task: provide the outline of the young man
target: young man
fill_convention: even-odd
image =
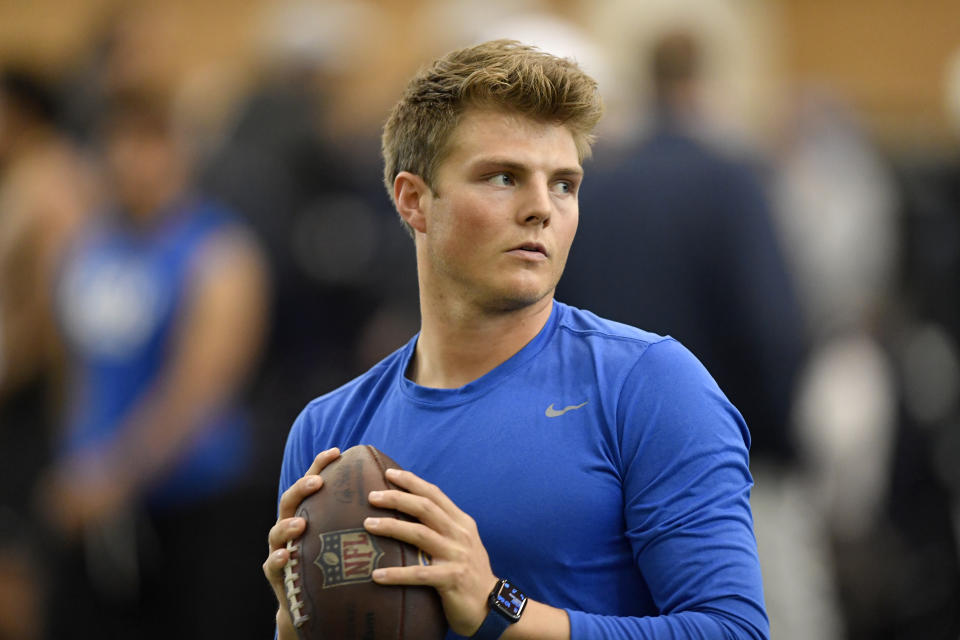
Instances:
[[[431,566],[387,569],[373,573],[378,584],[427,584],[438,590],[452,633],[475,638],[768,638],[749,502],[748,435],[742,420],[695,358],[675,341],[601,319],[552,299],[577,227],[581,162],[589,152],[589,136],[602,111],[595,83],[572,63],[512,42],[496,41],[450,53],[416,75],[387,121],[383,138],[386,182],[399,214],[415,239],[422,320],[420,334],[360,378],[312,402],[295,422],[284,457],[278,520],[269,535],[270,554],[262,567],[281,604],[277,618],[280,639],[296,637],[284,604],[282,572],[289,557],[283,546],[302,532],[305,523],[292,515],[303,498],[322,487],[316,474],[346,447],[367,442],[383,450],[407,470],[389,476],[403,490],[370,494],[370,503],[415,515],[419,524],[381,518],[364,523],[369,532],[409,541],[434,557]],[[503,578],[524,590],[528,601],[517,622],[487,602]]]
[[[62,427],[55,457],[41,484],[38,500],[56,538],[48,612],[49,636],[64,639],[98,637],[239,637],[250,625],[255,607],[247,606],[225,621],[201,614],[237,601],[229,593],[255,593],[234,570],[235,558],[257,548],[258,540],[243,533],[244,507],[252,502],[246,473],[253,456],[253,435],[240,398],[248,376],[255,366],[266,325],[268,280],[258,244],[233,213],[194,190],[190,160],[166,95],[134,89],[113,95],[103,115],[103,165],[109,199],[106,210],[92,218],[65,253],[55,290],[57,319],[68,371]],[[205,549],[206,566],[215,566],[226,588],[211,590],[182,566],[193,560],[197,545]],[[212,543],[224,531],[233,531],[227,543]]]

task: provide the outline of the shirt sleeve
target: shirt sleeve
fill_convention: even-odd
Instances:
[[[748,467],[749,434],[742,418],[696,358],[676,341],[669,339],[650,345],[626,379],[618,407],[618,436],[620,440],[626,531],[637,567],[648,587],[660,615],[644,617],[614,617],[569,610],[572,639],[684,639],[695,640],[743,638],[768,640],[770,626],[764,609],[761,576],[749,500],[752,479]]]
[[[315,451],[310,415],[310,405],[308,405],[294,421],[287,439],[282,462],[278,492],[278,512],[279,510],[279,500],[283,493],[306,473],[319,451]]]

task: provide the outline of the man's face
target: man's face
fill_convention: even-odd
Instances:
[[[167,204],[166,200],[175,188],[182,170],[179,153],[171,137],[134,121],[117,123],[107,135],[107,167],[113,190],[125,212],[138,218],[152,216],[161,207]]]
[[[578,223],[578,189],[583,175],[573,137],[568,128],[497,110],[473,109],[464,113],[448,144],[447,153],[433,181],[433,193],[427,195],[425,211],[426,233],[421,236],[421,282],[429,295],[453,298],[487,312],[507,311],[529,306],[552,294],[561,276]]]

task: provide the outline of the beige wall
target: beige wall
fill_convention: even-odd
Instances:
[[[843,89],[871,124],[888,142],[911,146],[942,145],[951,134],[945,108],[944,85],[947,61],[954,52],[960,51],[960,3],[955,0],[924,0],[920,3],[901,0],[785,0],[783,17],[789,39],[785,44],[786,67],[791,75],[800,79],[826,81]]]
[[[852,100],[881,141],[897,146],[937,148],[954,142],[944,106],[943,84],[947,58],[960,47],[960,2],[952,0],[708,0],[701,1],[603,0],[587,3],[554,3],[587,27],[615,56],[628,50],[626,23],[637,29],[664,14],[664,7],[686,6],[688,15],[712,15],[735,24],[735,45],[730,50],[728,63],[738,69],[727,86],[731,107],[759,120],[778,95],[787,96],[797,83],[825,83],[838,89]],[[161,26],[151,61],[158,73],[177,76],[189,70],[214,69],[241,77],[253,67],[255,36],[266,9],[278,3],[265,0],[168,0],[155,3]],[[16,59],[52,69],[63,69],[79,57],[111,7],[123,4],[112,0],[0,0],[0,61]],[[418,0],[379,0],[389,23],[379,41],[367,43],[370,57],[362,72],[348,81],[343,93],[359,119],[375,121],[403,77],[424,57],[431,54],[431,32],[418,30],[422,7],[428,3]]]

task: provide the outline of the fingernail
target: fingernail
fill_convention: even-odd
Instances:
[[[392,468],[386,470],[385,473],[388,477],[392,478],[396,478],[400,475],[400,470]]]
[[[300,527],[302,522],[302,519],[298,518],[296,518],[289,522],[288,528],[291,530],[294,530]]]
[[[374,527],[378,526],[380,522],[380,518],[371,517],[365,518],[364,524],[365,526]]]
[[[283,557],[283,553],[284,553],[282,549],[277,549],[279,550],[274,551],[272,555],[273,559],[276,561],[280,561]]]
[[[308,489],[315,489],[319,487],[321,480],[320,476],[312,476],[307,479],[305,484]]]
[[[372,578],[376,579],[380,579],[384,577],[385,575],[385,570],[383,569],[377,569],[372,572]]]
[[[377,500],[381,499],[383,495],[381,491],[371,491],[369,495],[369,500]]]

